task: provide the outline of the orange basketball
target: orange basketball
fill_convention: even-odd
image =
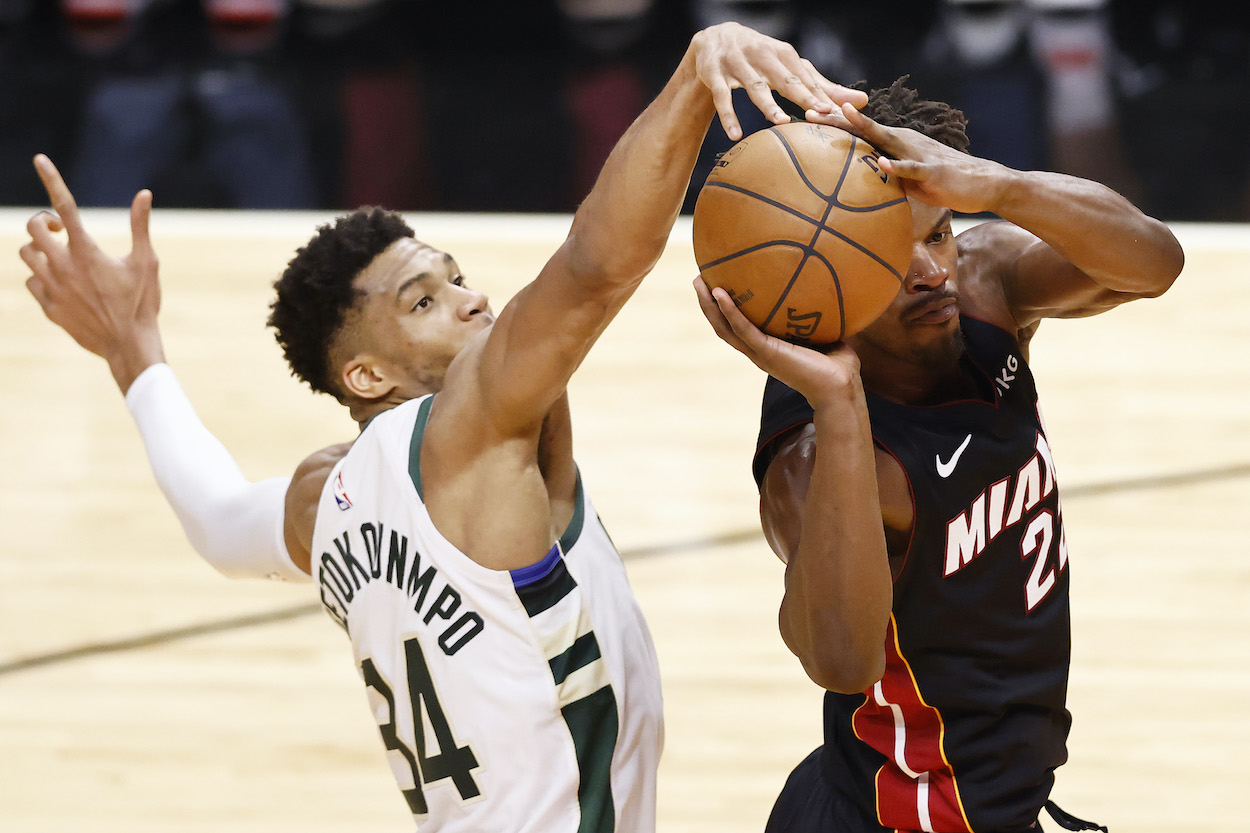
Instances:
[[[724,287],[747,318],[771,335],[800,343],[823,345],[854,335],[877,318],[897,295],[910,263],[913,240],[911,213],[901,185],[878,167],[879,153],[865,141],[841,129],[805,122],[795,122],[750,134],[720,157],[700,192],[693,215],[693,246],[700,273],[709,287]]]

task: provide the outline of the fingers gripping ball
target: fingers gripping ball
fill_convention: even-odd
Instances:
[[[798,121],[753,133],[722,154],[701,190],[693,215],[693,249],[703,278],[709,287],[724,287],[747,318],[769,334],[795,342],[820,345],[838,341],[863,329],[883,312],[899,290],[910,263],[913,238],[910,209],[900,184],[876,165],[879,154],[870,144],[838,128]]]

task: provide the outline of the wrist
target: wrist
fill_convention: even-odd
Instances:
[[[713,101],[711,92],[700,71],[700,59],[701,47],[696,34],[674,72],[670,80],[673,90],[673,106],[675,111],[689,116],[697,116],[709,123],[716,114],[716,107]],[[706,130],[707,124],[702,126]]]
[[[1030,205],[1036,198],[1036,172],[1019,171],[1000,164],[994,163],[997,169],[994,182],[991,189],[993,195],[985,210],[1004,219],[1017,215],[1021,207]]]
[[[164,363],[165,357],[159,334],[153,333],[137,339],[133,344],[109,358],[109,368],[123,396],[128,393],[135,380],[148,368],[156,364]]]
[[[814,422],[818,429],[824,424],[831,426],[842,426],[862,416],[867,418],[866,401],[861,379],[858,374],[848,374],[826,380],[818,390],[806,396],[815,413]]]

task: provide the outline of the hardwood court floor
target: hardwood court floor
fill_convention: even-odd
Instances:
[[[104,366],[46,321],[21,285],[27,273],[16,255],[28,211],[0,213],[0,425],[0,831],[331,833],[410,830],[341,632],[314,608],[308,587],[226,581],[194,557],[150,476],[136,432]],[[1069,810],[1124,831],[1227,831],[1245,828],[1243,757],[1250,744],[1250,548],[1243,530],[1250,501],[1250,344],[1243,276],[1250,245],[1248,228],[1180,226],[1189,264],[1171,294],[1090,320],[1045,323],[1032,353],[1065,496],[1074,617],[1071,762],[1060,771],[1054,797]],[[681,223],[660,265],[589,358],[572,388],[579,461],[654,631],[664,676],[668,733],[660,786],[660,830],[666,833],[758,832],[790,768],[820,741],[820,695],[782,644],[775,627],[783,570],[757,533],[756,495],[748,472],[762,377],[711,334],[694,301],[688,223]],[[290,379],[264,323],[271,279],[324,216],[160,212],[153,226],[164,278],[163,322],[168,355],[203,418],[253,479],[285,474],[311,449],[349,437],[354,427],[333,402],[312,396]],[[496,308],[534,273],[563,236],[568,218],[414,216],[420,237],[455,254],[470,282],[491,292]],[[110,251],[124,251],[125,221],[116,211],[87,213]]]

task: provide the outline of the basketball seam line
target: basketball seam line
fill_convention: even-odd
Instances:
[[[832,193],[826,195],[818,189],[807,176],[794,151],[791,144],[777,131],[773,135],[781,142],[795,169],[804,183],[813,193],[843,210],[854,213],[865,213],[898,204],[906,200],[906,196],[872,206],[858,207],[847,205],[841,202],[838,195],[849,171],[851,162],[854,158],[855,149],[861,140],[851,134],[852,142],[846,156],[840,177]]]
[[[815,225],[855,248],[889,270],[901,284],[904,276],[872,251],[853,239],[828,226],[822,226],[814,219],[782,203],[736,185],[710,180],[705,187],[717,187],[737,192],[773,206],[794,217]],[[754,251],[757,247],[750,247],[699,265],[700,272],[733,259],[747,252]],[[881,207],[897,204],[902,200],[881,205]],[[795,245],[802,245],[792,241],[783,241]]]
[[[825,209],[806,247],[802,248],[803,254],[771,311],[760,326],[767,327],[771,322],[789,294],[807,262],[815,251],[823,227],[827,227],[827,220],[834,207],[830,198],[820,194],[807,177],[790,143],[779,133],[775,133],[790,158],[793,166],[810,190],[821,197],[825,204]],[[839,316],[839,334],[835,340],[841,340],[845,333],[845,311],[843,305],[844,299],[840,284],[840,278],[832,264],[825,261],[830,273],[837,297]],[[838,180],[838,189],[845,180],[853,154],[848,153]],[[852,151],[855,145],[852,137]]]
[[[812,189],[814,194],[826,202],[850,213],[868,213],[887,208],[906,202],[906,196],[869,206],[853,206],[844,204],[834,195],[826,195],[815,189]],[[733,184],[718,180],[709,180],[705,182],[704,187],[715,188],[722,188],[757,197],[764,201],[793,212],[795,210],[762,196],[755,192]],[[797,214],[808,219],[806,215]]]

